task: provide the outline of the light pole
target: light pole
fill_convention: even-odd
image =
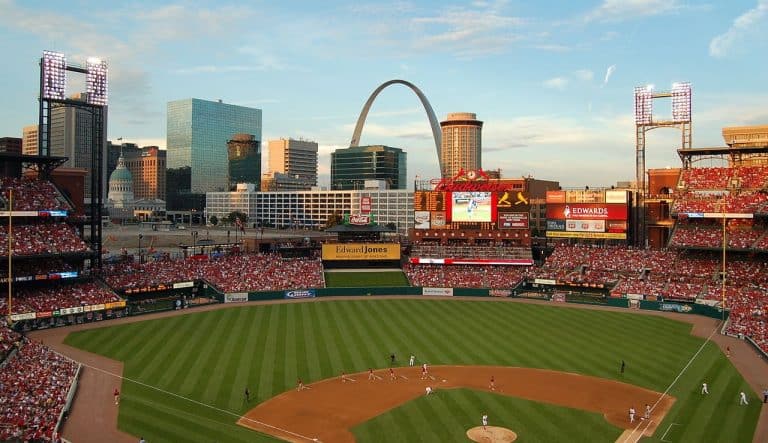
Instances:
[[[192,231],[191,233],[193,240],[193,250],[192,252],[194,256],[196,254],[195,249],[196,251],[196,240],[198,235],[198,231]]]
[[[143,259],[141,243],[143,236],[140,232],[138,235],[138,237],[139,263],[141,264],[143,263]]]

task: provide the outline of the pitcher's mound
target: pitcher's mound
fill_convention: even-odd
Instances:
[[[467,437],[473,441],[483,443],[507,443],[514,442],[517,438],[517,434],[510,429],[493,426],[487,426],[485,431],[481,425],[470,429],[467,432]]]

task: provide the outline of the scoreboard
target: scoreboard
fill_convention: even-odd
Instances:
[[[445,196],[443,192],[427,191],[416,191],[414,194],[414,211],[427,211],[431,212],[436,211],[445,211]]]

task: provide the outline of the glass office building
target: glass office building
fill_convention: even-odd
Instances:
[[[239,183],[250,183],[255,185],[256,189],[260,189],[261,175],[261,154],[260,143],[252,134],[236,134],[227,144],[228,152],[229,190],[234,190]]]
[[[365,180],[380,180],[386,182],[388,189],[406,189],[407,185],[406,154],[403,149],[380,145],[362,146],[338,149],[331,154],[331,187],[335,190],[346,190],[363,189]]]
[[[207,192],[228,190],[229,164],[227,142],[240,133],[251,134],[260,146],[262,131],[262,110],[224,103],[219,100],[215,102],[198,99],[185,99],[167,103],[167,169],[172,170],[189,167],[190,171],[189,189],[172,190],[169,185],[168,193],[178,191],[182,193],[203,194]]]

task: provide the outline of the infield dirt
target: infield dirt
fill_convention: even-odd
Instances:
[[[576,374],[538,369],[488,366],[434,366],[429,369],[430,378],[421,379],[421,367],[396,367],[397,380],[390,380],[388,368],[374,371],[380,377],[369,381],[367,373],[347,375],[356,382],[342,382],[340,377],[322,380],[308,385],[309,389],[287,391],[260,404],[243,416],[238,424],[293,442],[304,442],[316,439],[322,442],[355,442],[351,428],[425,394],[426,386],[432,387],[435,396],[445,389],[463,388],[490,391],[488,384],[491,376],[495,377],[496,387],[494,393],[599,413],[610,423],[620,428],[629,428],[638,424],[629,422],[628,410],[631,405],[640,410],[644,404],[654,404],[661,398],[651,417],[653,421],[644,434],[650,436],[674,403],[674,398],[656,392],[621,382]]]

